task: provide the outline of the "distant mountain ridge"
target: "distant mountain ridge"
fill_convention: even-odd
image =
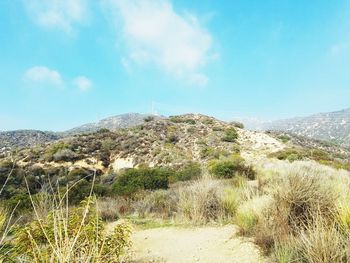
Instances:
[[[143,123],[144,123],[146,117],[151,116],[150,114],[130,113],[125,113],[127,114],[123,114],[105,118],[96,122],[85,124],[81,126],[76,127],[67,131],[66,131],[62,133],[66,135],[77,134],[87,132],[94,132],[101,129],[105,128],[106,129],[114,130],[122,128],[128,128],[139,125]]]
[[[325,113],[320,113],[316,114],[306,117],[299,117],[288,119],[273,121],[262,123],[257,123],[259,124],[254,126],[254,123],[249,123],[250,128],[258,130],[267,130],[282,131],[310,138],[334,142],[346,147],[350,147],[350,108],[342,110],[333,112]]]
[[[18,130],[14,131],[8,131],[0,132],[0,150],[3,148],[19,147],[20,148],[33,146],[39,144],[50,142],[62,138],[62,136],[57,133],[53,132],[42,131],[34,130]]]
[[[141,124],[145,122],[145,118],[151,116],[150,114],[128,113],[124,114],[118,115],[103,119],[99,121],[79,126],[63,132],[40,131],[36,130],[24,130],[6,131],[0,132],[0,150],[3,148],[7,148],[16,147],[20,148],[27,147],[50,142],[77,134],[94,132],[104,128],[111,130],[116,130],[122,128],[130,128]],[[162,117],[154,116],[154,118],[160,118]]]

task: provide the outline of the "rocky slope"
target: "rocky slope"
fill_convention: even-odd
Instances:
[[[58,134],[53,132],[49,132],[33,130],[18,130],[16,131],[10,131],[0,132],[0,150],[3,148],[7,148],[20,147],[20,148],[33,146],[39,144],[50,142],[60,139],[62,137]]]
[[[305,137],[322,140],[333,142],[339,144],[343,146],[350,146],[350,108],[343,110],[334,112],[326,113],[321,113],[309,116],[268,122],[263,123],[259,122],[249,122],[249,127],[253,129],[260,130],[267,130],[282,131]]]

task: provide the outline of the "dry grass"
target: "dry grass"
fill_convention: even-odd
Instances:
[[[190,221],[195,224],[201,224],[216,220],[222,217],[223,211],[222,207],[220,204],[220,194],[218,190],[220,189],[220,182],[215,180],[207,179],[201,179],[194,182],[187,187],[179,190],[179,213],[181,217],[185,220]]]
[[[97,207],[98,213],[102,220],[105,221],[114,221],[119,219],[123,216],[131,212],[132,210],[132,201],[128,199],[121,197],[116,198],[108,197],[104,197],[106,198],[101,198],[97,200]]]
[[[176,215],[179,198],[177,191],[170,189],[166,190],[159,190],[149,193],[137,201],[132,205],[134,210],[140,218],[149,217],[159,217],[163,219],[166,219],[174,217]]]
[[[330,223],[324,220],[324,218],[320,215],[313,219],[313,224],[308,226],[305,230],[301,230],[298,234],[297,242],[297,246],[299,250],[300,257],[306,262],[315,263],[344,262],[350,262],[350,241],[349,236],[345,236],[340,233],[337,229],[336,223]]]
[[[310,162],[296,162],[292,163],[282,162],[276,162],[259,169],[259,195],[268,195],[273,199],[262,213],[256,213],[251,204],[256,197],[247,195],[247,201],[241,205],[237,212],[237,217],[243,230],[254,236],[257,244],[267,253],[272,253],[277,262],[309,262],[313,263],[336,262],[350,262],[350,255],[349,251],[350,245],[350,211],[349,207],[350,179],[349,173],[341,170],[337,170]]]

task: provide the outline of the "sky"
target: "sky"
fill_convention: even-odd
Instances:
[[[35,129],[61,131],[106,117],[129,112],[151,113],[153,104],[154,111],[163,115],[173,115],[191,112],[207,114],[225,120],[237,118],[255,118],[271,120],[338,110],[350,107],[350,1],[344,0],[191,0],[0,0],[0,130]]]

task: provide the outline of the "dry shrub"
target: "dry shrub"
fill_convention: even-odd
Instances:
[[[178,194],[174,190],[168,189],[170,190],[159,190],[151,192],[133,204],[134,211],[141,217],[152,217],[156,216],[165,219],[173,217],[176,213],[179,199]]]
[[[281,224],[280,227],[285,228],[290,231],[294,231],[312,224],[316,215],[319,215],[326,220],[333,220],[338,196],[336,192],[326,184],[314,171],[307,170],[300,172],[290,172],[282,182],[280,186],[276,190],[274,194],[275,206],[276,211],[274,213],[275,219],[275,223]]]
[[[269,206],[271,202],[271,197],[265,195],[263,196],[255,196],[249,200],[243,203],[238,207],[235,220],[235,223],[240,227],[242,234],[246,235],[248,234],[252,234],[255,230],[259,222],[259,221],[263,220],[264,215],[266,210]]]
[[[220,200],[220,191],[222,188],[221,183],[218,181],[210,179],[201,179],[194,182],[188,186],[181,189],[179,189],[179,216],[184,219],[189,221],[195,224],[202,224],[217,220],[223,217],[223,209]]]
[[[303,261],[311,263],[318,263],[341,262],[350,262],[350,241],[349,236],[342,235],[338,230],[336,223],[329,224],[329,222],[325,221],[322,216],[317,216],[314,220],[312,225],[308,225],[306,229],[302,230],[298,233],[297,244],[300,255]]]
[[[264,192],[272,197],[272,201],[267,209],[253,221],[249,216],[252,211],[248,209],[246,227],[254,237],[256,243],[267,253],[271,253],[277,262],[309,262],[313,263],[336,262],[350,262],[350,241],[349,228],[350,224],[349,191],[350,179],[349,174],[313,163],[303,162],[296,162],[292,164],[285,162],[277,162],[269,165],[269,169],[262,170],[265,174],[261,174],[260,194]],[[241,213],[239,208],[237,214]],[[248,204],[250,199],[248,194]],[[248,205],[244,203],[243,207]]]
[[[132,209],[131,200],[124,198],[120,197],[114,198],[108,197],[104,197],[106,198],[99,198],[97,201],[97,205],[98,213],[102,220],[107,221],[114,221],[118,219],[123,215],[129,213]]]

